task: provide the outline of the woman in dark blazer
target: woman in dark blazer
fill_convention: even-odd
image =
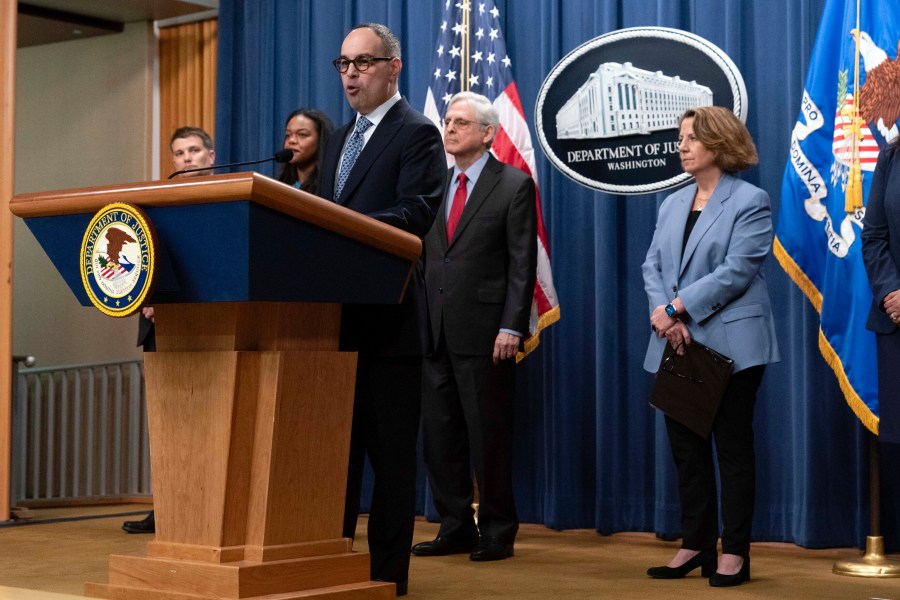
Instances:
[[[863,230],[861,234],[863,258],[873,293],[873,301],[866,327],[876,333],[878,362],[879,412],[879,437],[882,442],[900,443],[900,379],[897,368],[900,363],[900,273],[900,138],[880,153],[874,174],[867,203]]]
[[[666,343],[682,355],[694,339],[733,359],[734,369],[708,440],[667,416],[665,420],[678,475],[683,545],[667,566],[649,568],[648,576],[664,579],[680,578],[698,567],[713,587],[737,585],[749,579],[749,547],[755,495],[755,460],[752,423],[756,395],[766,364],[779,361],[768,291],[762,272],[763,263],[772,248],[773,230],[769,197],[764,191],[732,175],[758,162],[755,147],[745,126],[729,111],[718,106],[687,110],[680,119],[679,152],[683,169],[694,176],[696,182],[670,195],[660,207],[656,229],[643,268],[652,332],[643,367],[652,373],[658,369]],[[722,517],[722,556],[717,565],[718,507],[713,457],[713,438],[720,468]]]

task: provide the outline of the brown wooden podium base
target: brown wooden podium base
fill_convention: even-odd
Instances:
[[[243,561],[231,563],[214,563],[145,556],[111,555],[109,563],[109,584],[86,583],[85,596],[115,600],[198,600],[202,599],[283,600],[314,598],[334,600],[386,600],[395,598],[395,583],[369,581],[369,554],[350,552],[347,539],[348,551],[340,554],[274,561],[262,563]]]
[[[112,600],[286,600],[304,598],[347,600],[387,600],[395,597],[395,584],[370,581],[370,555],[352,552],[352,540],[341,537],[357,356],[338,350],[340,306],[325,305],[248,304],[156,306],[157,352],[145,354],[145,365],[156,532],[144,555],[111,555],[107,583],[86,583],[85,595]]]

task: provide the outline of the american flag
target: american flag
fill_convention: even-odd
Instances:
[[[531,137],[512,72],[512,62],[507,53],[503,34],[500,27],[500,12],[492,0],[457,1],[445,0],[444,13],[437,42],[431,84],[428,88],[424,113],[440,127],[450,99],[456,92],[469,91],[480,93],[489,98],[500,115],[500,127],[492,145],[492,151],[499,160],[521,169],[533,178],[537,187],[536,166]],[[538,346],[540,331],[560,319],[560,308],[553,282],[546,231],[544,226],[538,190],[537,199],[537,237],[538,255],[537,276],[531,312],[529,336],[525,339],[525,351],[518,356],[518,361]]]

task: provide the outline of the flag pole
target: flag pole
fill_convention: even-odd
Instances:
[[[876,435],[866,430],[869,441],[870,489],[870,534],[866,539],[866,550],[864,555],[861,559],[854,561],[838,561],[833,566],[833,573],[839,575],[878,578],[900,577],[900,563],[885,559],[884,540],[880,533],[880,451]]]
[[[851,114],[851,125],[850,129],[851,141],[851,163],[845,195],[845,212],[850,215],[862,208],[862,178],[859,148],[863,122],[859,109],[860,96],[859,92],[861,28],[860,20],[861,0],[857,0],[856,4],[855,53],[854,80],[854,87]]]
[[[886,559],[884,553],[884,540],[880,533],[880,453],[877,436],[866,429],[869,442],[870,498],[870,534],[866,539],[866,552],[860,560],[835,562],[832,572],[839,575],[877,578],[900,577],[900,564]],[[860,17],[862,0],[856,0],[856,20],[854,33],[855,47],[854,86],[851,119],[851,167],[846,190],[845,211],[851,214],[862,207],[862,180],[859,151],[862,123],[859,109],[861,24]]]
[[[461,45],[462,49],[461,64],[460,91],[470,91],[470,70],[471,66],[469,61],[470,49],[470,9],[466,9],[472,4],[463,3],[462,11],[463,29],[461,36]]]

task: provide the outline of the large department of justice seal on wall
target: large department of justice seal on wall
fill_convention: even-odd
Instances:
[[[151,291],[154,280],[156,252],[155,248],[156,238],[154,231],[144,212],[134,205],[115,203],[104,207],[92,218],[84,235],[81,248],[80,271],[84,287],[92,304],[102,312],[112,317],[126,317],[139,310]]]
[[[744,82],[736,66],[722,50],[699,36],[680,30],[657,27],[639,27],[615,31],[586,42],[565,56],[551,71],[542,84],[535,109],[535,126],[542,149],[553,165],[574,181],[599,191],[617,194],[642,194],[663,191],[688,181],[692,177],[681,170],[678,149],[678,118],[689,108],[716,105],[731,109],[743,122],[746,118],[747,94]]]

